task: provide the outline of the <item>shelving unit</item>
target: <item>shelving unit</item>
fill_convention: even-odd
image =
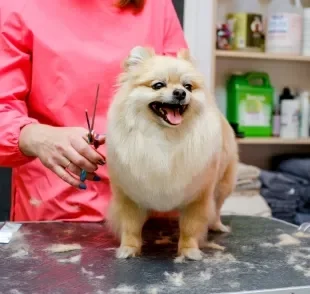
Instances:
[[[229,58],[253,59],[269,60],[278,61],[284,61],[303,62],[310,62],[310,57],[306,56],[285,55],[275,54],[270,54],[262,52],[258,52],[234,51],[216,50],[216,54],[215,52],[216,57]]]
[[[238,143],[240,144],[247,145],[254,145],[252,144],[259,145],[292,145],[290,146],[299,145],[308,145],[310,151],[310,138],[289,139],[279,138],[271,137],[273,138],[246,138],[238,139]]]
[[[211,79],[214,84],[213,93],[214,91],[221,109],[225,114],[226,106],[226,98],[225,83],[229,74],[235,71],[265,71],[270,75],[271,81],[278,96],[278,91],[283,89],[283,87],[288,86],[294,90],[299,89],[310,90],[310,57],[304,56],[273,54],[262,52],[230,51],[216,50],[214,46],[211,53],[213,57],[213,73],[214,75]],[[310,154],[310,138],[289,139],[277,138],[246,138],[242,139],[238,139],[241,161],[248,164],[252,164],[265,169],[270,169],[273,156],[291,153],[302,154]],[[214,45],[216,39],[216,24],[223,23],[225,14],[232,11],[253,11],[265,14],[268,1],[256,0],[250,0],[246,1],[240,0],[213,0],[214,7],[217,14],[213,19],[214,35]],[[272,0],[278,2],[282,9],[286,9],[285,5],[290,5],[289,0]]]

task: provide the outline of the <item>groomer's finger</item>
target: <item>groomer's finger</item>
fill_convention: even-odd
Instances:
[[[83,169],[87,171],[88,172],[92,173],[99,168],[97,166],[95,162],[90,161],[84,156],[75,149],[74,146],[70,146],[65,150],[64,155],[68,160],[81,169]],[[94,152],[96,153],[85,141],[85,149],[90,149]],[[100,157],[98,154],[97,157]]]
[[[102,160],[98,161],[98,163],[96,164],[103,165],[106,163],[106,158],[99,150],[95,148],[96,147],[92,145],[91,147],[101,156]]]
[[[73,163],[70,163],[67,168],[68,171],[80,177],[82,170],[82,169],[77,166]],[[93,173],[87,173],[86,178],[87,180],[94,181],[100,181],[101,179],[97,174]]]
[[[101,161],[103,160],[103,159],[98,152],[97,152],[86,142],[81,138],[77,139],[73,139],[71,142],[73,148],[83,157],[88,161],[96,165]],[[88,170],[79,164],[77,162],[76,165],[90,172],[94,172],[96,170]],[[84,161],[83,164],[85,163]]]
[[[61,157],[56,161],[58,162],[60,166],[64,167],[64,169],[70,173],[70,175],[74,174],[80,178],[81,177],[82,169],[77,166],[67,158],[65,157]],[[86,179],[88,180],[95,181],[99,181],[101,180],[99,176],[94,173],[86,173],[86,177],[83,181]]]
[[[80,181],[75,178],[61,166],[60,165],[56,165],[52,167],[52,171],[64,181],[68,183],[70,185],[84,190],[87,188],[85,184],[80,182]]]

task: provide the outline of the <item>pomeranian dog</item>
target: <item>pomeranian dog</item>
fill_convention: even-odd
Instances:
[[[141,253],[143,226],[151,212],[159,212],[178,211],[180,232],[178,244],[178,255],[193,260],[202,259],[201,244],[208,229],[226,232],[230,229],[221,223],[220,210],[223,203],[235,187],[238,152],[234,132],[218,108],[214,98],[207,92],[202,74],[197,70],[187,50],[180,50],[177,57],[156,55],[152,49],[141,47],[134,47],[124,63],[124,69],[119,78],[119,86],[108,113],[107,143],[107,164],[112,192],[112,197],[108,214],[108,222],[115,233],[120,239],[120,246],[115,254],[119,258],[133,257]]]

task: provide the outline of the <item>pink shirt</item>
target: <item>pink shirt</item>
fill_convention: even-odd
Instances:
[[[148,0],[142,13],[135,15],[128,11],[120,11],[112,5],[113,0],[0,0],[1,13],[0,62],[0,166],[13,167],[13,182],[11,219],[15,221],[40,220],[99,221],[104,219],[110,197],[109,180],[105,167],[99,167],[98,175],[102,178],[102,182],[87,182],[88,189],[80,191],[64,182],[42,164],[39,159],[32,160],[21,153],[18,146],[18,140],[21,128],[29,123],[38,122],[55,126],[82,126],[87,128],[84,109],[92,109],[96,90],[96,85],[100,82],[100,92],[95,125],[96,132],[105,133],[107,110],[113,95],[116,77],[121,71],[120,65],[132,47],[138,45],[151,46],[160,54],[174,54],[181,48],[187,47],[182,30],[171,0]]]

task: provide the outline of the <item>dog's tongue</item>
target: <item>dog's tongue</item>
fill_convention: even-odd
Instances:
[[[182,117],[179,112],[178,109],[172,110],[174,109],[166,108],[162,108],[166,111],[167,115],[166,116],[168,120],[169,120],[171,124],[177,125],[181,123],[182,121]]]

